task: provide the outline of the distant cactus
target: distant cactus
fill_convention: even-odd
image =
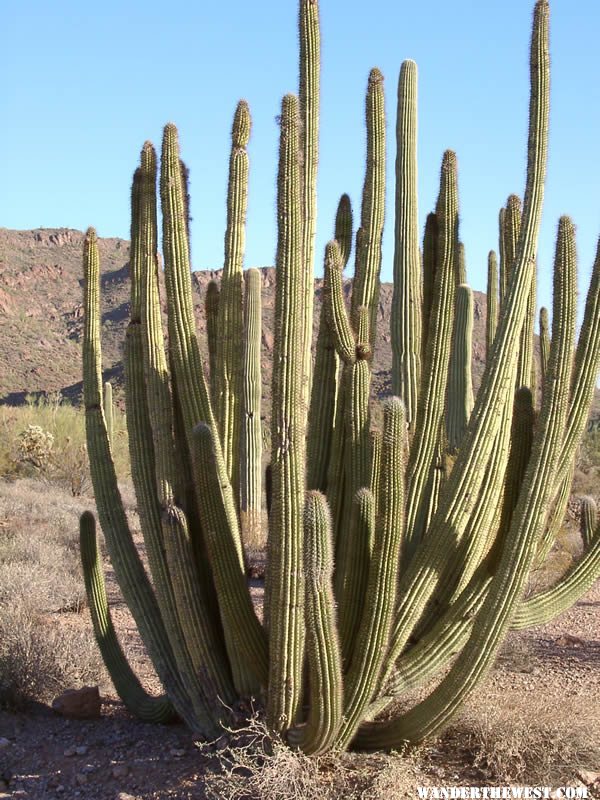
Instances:
[[[325,247],[323,298],[314,369],[311,376],[312,307],[319,107],[319,32],[317,0],[300,0],[300,88],[282,102],[277,189],[276,293],[270,436],[261,423],[261,282],[258,270],[242,271],[248,165],[249,108],[241,101],[234,120],[229,179],[225,267],[221,287],[211,283],[206,296],[209,380],[200,353],[191,289],[187,181],[174,124],[165,127],[160,172],[168,331],[164,335],[158,283],[157,160],[153,145],[145,143],[132,186],[131,313],[125,349],[126,399],[132,473],[149,571],[137,552],[118,489],[109,440],[108,400],[102,393],[98,248],[95,230],[87,231],[84,253],[85,295],[84,380],[88,449],[98,511],[114,570],[166,694],[149,698],[128,665],[111,626],[91,514],[81,519],[82,560],[96,637],[118,692],[133,713],[159,722],[177,713],[200,737],[217,736],[237,700],[252,696],[265,707],[268,725],[292,746],[311,754],[349,748],[392,749],[438,734],[485,675],[509,631],[549,620],[576,601],[600,575],[600,535],[594,501],[582,501],[583,556],[555,586],[522,601],[527,578],[555,541],[565,513],[577,449],[593,396],[600,360],[600,244],[594,266],[579,341],[575,343],[576,299],[575,228],[568,217],[558,221],[551,337],[541,316],[542,403],[536,416],[532,387],[536,262],[545,178],[549,107],[549,2],[535,3],[530,56],[531,93],[524,202],[512,195],[500,215],[500,259],[489,253],[485,373],[475,396],[471,378],[472,291],[466,284],[465,250],[459,238],[458,161],[452,150],[443,155],[435,214],[429,214],[420,253],[417,226],[416,159],[416,65],[405,61],[400,72],[396,162],[392,396],[382,400],[382,431],[371,398],[372,362],[378,316],[385,189],[385,124],[383,75],[372,69],[366,91],[367,156],[358,228],[354,234],[350,199],[342,194],[331,240]],[[265,474],[268,526],[264,620],[258,620],[248,585],[243,544],[262,534],[262,451],[268,438],[271,458]],[[415,703],[397,705],[405,692],[436,676],[440,679]],[[354,243],[355,270],[348,307],[341,278]]]

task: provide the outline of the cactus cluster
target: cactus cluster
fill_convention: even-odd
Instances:
[[[541,360],[536,372],[533,349],[537,246],[545,179],[549,99],[548,0],[536,0],[530,52],[531,89],[526,183],[523,202],[511,195],[500,215],[499,258],[489,253],[485,373],[475,396],[471,377],[472,293],[466,282],[464,246],[460,243],[457,156],[450,150],[443,155],[438,200],[419,242],[417,207],[417,69],[413,61],[404,62],[399,75],[396,166],[392,392],[375,414],[371,390],[371,364],[377,328],[385,193],[385,120],[383,75],[375,68],[369,75],[366,99],[367,157],[359,226],[355,232],[349,196],[342,195],[324,259],[323,303],[313,361],[311,350],[319,96],[319,22],[317,0],[300,0],[300,90],[282,100],[277,195],[278,228],[269,477],[262,471],[261,390],[261,279],[258,270],[243,270],[251,120],[248,104],[240,101],[233,122],[223,277],[205,293],[209,363],[202,363],[192,299],[186,169],[180,159],[175,126],[165,126],[160,170],[167,332],[161,311],[157,218],[157,156],[146,142],[132,183],[131,316],[125,345],[126,399],[132,471],[150,575],[137,552],[120,497],[111,455],[110,394],[102,394],[98,246],[92,228],[85,238],[84,388],[88,443],[98,514],[116,575],[166,694],[150,698],[128,665],[110,620],[91,513],[81,517],[82,559],[95,632],[116,689],[129,708],[145,720],[163,721],[179,715],[199,736],[216,736],[238,702],[251,696],[265,705],[269,727],[308,754],[347,748],[396,748],[439,732],[486,672],[508,631],[546,621],[576,601],[600,575],[600,530],[593,500],[582,503],[583,558],[553,587],[524,600],[528,577],[552,547],[564,518],[578,442],[593,398],[600,356],[600,247],[593,270],[582,327],[576,342],[576,265],[574,225],[566,216],[559,221],[554,268],[554,294],[551,336],[545,309],[540,316]],[[264,617],[258,618],[247,583],[243,543],[267,535]],[[404,693],[440,674],[444,675],[418,704],[394,716],[389,710]],[[346,302],[342,274],[355,246],[351,302]],[[268,490],[268,520],[261,509],[264,483]]]

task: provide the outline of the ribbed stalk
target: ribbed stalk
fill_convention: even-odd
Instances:
[[[426,355],[423,374],[424,378],[415,435],[412,443],[408,470],[406,536],[407,553],[411,554],[424,534],[429,496],[428,488],[431,480],[435,452],[444,412],[453,327],[455,288],[455,269],[458,241],[457,155],[448,150],[444,155],[440,180],[440,190],[436,212],[439,229],[438,246],[438,260]]]
[[[360,745],[395,747],[401,741],[416,741],[437,732],[453,715],[476,683],[491,665],[500,644],[511,622],[533,562],[547,512],[568,409],[568,395],[576,317],[576,294],[574,230],[569,220],[563,217],[560,222],[555,265],[554,318],[552,345],[547,386],[531,458],[522,490],[495,576],[461,657],[440,684],[423,703],[392,722],[374,726],[359,739]],[[535,11],[543,23],[548,13],[547,2],[539,0]]]
[[[352,313],[363,306],[369,309],[371,318],[371,327],[369,341],[372,346],[375,340],[376,316],[379,293],[379,277],[381,265],[381,244],[383,231],[385,198],[385,115],[383,74],[375,67],[369,74],[366,102],[366,119],[367,141],[366,168],[362,197],[361,214],[361,235],[357,235],[357,244],[355,254],[355,272],[352,296]]]
[[[317,209],[317,182],[319,139],[320,71],[320,40],[319,9],[317,0],[300,0],[299,9],[299,115],[300,119],[299,138],[301,179],[302,229],[301,249],[304,269],[303,274],[303,284],[304,300],[302,309],[303,317],[303,405],[301,411],[305,416],[308,410],[311,387],[313,315],[314,295],[314,255]]]
[[[203,511],[202,521],[220,607],[229,658],[236,684],[247,689],[253,684],[254,678],[263,679],[266,648],[263,630],[254,613],[246,580],[241,541],[235,503],[210,403],[198,346],[192,300],[189,250],[179,159],[176,127],[170,124],[165,127],[161,168],[161,194],[163,218],[163,247],[169,318],[169,343],[185,431],[191,452],[196,446],[193,431],[198,421],[205,421],[213,433],[212,467],[217,473],[212,477],[220,490],[205,497],[199,487],[204,480],[202,459],[192,459],[198,505]],[[247,643],[249,648],[246,652],[240,649],[239,642]],[[219,536],[211,535],[217,526]]]
[[[396,601],[397,579],[402,542],[404,514],[404,459],[406,428],[404,406],[399,398],[391,397],[384,400],[384,421],[382,445],[382,469],[374,545],[361,623],[357,635],[353,658],[347,673],[344,694],[344,720],[337,739],[337,745],[343,749],[348,746],[360,724],[366,708],[374,697],[386,657]]]
[[[580,512],[581,518],[580,530],[584,548],[588,549],[591,545],[594,538],[598,522],[598,512],[595,500],[592,497],[586,496],[581,498]]]
[[[307,487],[312,490],[326,491],[333,429],[335,425],[336,406],[338,401],[338,383],[339,359],[330,327],[327,294],[327,277],[322,285],[321,306],[314,369],[314,379],[312,387],[308,420],[307,459]],[[338,248],[336,267],[339,271],[341,284],[341,272],[349,258],[352,241],[352,211],[349,197],[343,194],[338,205],[335,222],[335,238]],[[331,259],[332,255],[326,250],[325,259]]]
[[[221,632],[210,616],[209,586],[199,581],[185,515],[176,505],[174,488],[176,471],[173,444],[173,424],[168,372],[164,348],[158,286],[156,183],[156,156],[152,144],[146,143],[142,151],[141,166],[135,176],[133,190],[131,237],[131,320],[128,326],[124,357],[126,377],[125,381],[131,469],[144,539],[159,605],[179,670],[197,715],[201,717],[209,709],[214,718],[214,728],[223,711],[215,702],[215,696],[234,698]]]
[[[498,299],[498,269],[496,253],[491,250],[488,255],[487,301],[486,328],[486,362],[489,358],[497,327],[498,321],[499,306]]]
[[[421,344],[422,362],[425,358],[430,327],[429,326],[434,294],[435,278],[437,267],[437,255],[439,231],[437,218],[435,212],[430,212],[426,219],[423,241],[423,300],[422,323],[422,340]],[[422,370],[422,383],[426,376]]]
[[[468,430],[426,537],[402,579],[399,594],[401,600],[396,618],[390,651],[390,662],[395,661],[402,651],[429,598],[452,561],[449,557],[461,539],[477,498],[496,437],[503,407],[511,414],[517,346],[526,310],[541,215],[546,164],[548,117],[549,75],[548,38],[548,6],[546,0],[538,0],[535,13],[531,55],[531,89],[527,179],[524,211],[517,267],[512,276],[506,303],[506,311],[502,315],[492,352],[475,404]],[[502,486],[501,479],[495,487],[495,496],[499,497]]]
[[[248,103],[243,100],[238,103],[233,121],[227,197],[227,223],[225,237],[225,254],[218,311],[216,350],[215,413],[218,423],[226,470],[235,493],[239,483],[239,450],[241,413],[243,343],[242,339],[243,327],[243,266],[247,204],[249,162],[246,148],[250,137],[251,121]]]
[[[392,393],[400,397],[405,403],[408,424],[412,427],[417,415],[417,405],[421,379],[422,289],[421,263],[419,245],[417,188],[417,67],[413,60],[403,61],[400,73],[398,88],[398,106],[396,128],[396,142],[397,146],[396,165],[394,287],[391,311],[392,369]]]
[[[273,371],[272,448],[273,502],[270,521],[268,586],[270,623],[270,648],[268,714],[269,723],[273,729],[282,731],[290,727],[298,715],[302,682],[301,677],[304,649],[303,515],[305,460],[305,414],[299,413],[304,399],[303,378],[303,362],[297,355],[304,353],[303,309],[307,267],[302,258],[303,225],[299,163],[299,120],[298,99],[292,95],[285,95],[282,105],[278,180],[278,241],[276,258],[277,280],[275,307]]]
[[[216,402],[217,358],[218,322],[220,294],[219,284],[216,281],[210,280],[206,288],[205,297],[205,308],[206,324],[207,344],[209,360],[209,381],[211,402],[214,406]]]
[[[343,694],[342,661],[336,623],[336,607],[332,586],[333,562],[333,546],[330,514],[325,497],[317,492],[307,492],[304,514],[305,540],[304,566],[306,579],[306,615],[308,679],[311,700],[308,719],[305,725],[289,732],[287,740],[309,754],[317,754],[331,748],[342,720],[343,704]]]
[[[180,715],[193,730],[203,730],[194,713],[178,672],[177,666],[152,588],[132,539],[118,486],[107,433],[102,405],[100,326],[100,267],[96,231],[90,228],[87,232],[84,247],[84,301],[85,317],[83,351],[84,400],[86,411],[86,433],[92,481],[98,514],[117,580],[142,636],[159,677]]]
[[[240,511],[242,534],[245,545],[262,546],[262,432],[261,411],[262,389],[261,348],[262,326],[262,310],[261,297],[262,283],[261,274],[258,269],[248,269],[245,274],[243,382],[241,399],[242,425],[240,445]]]
[[[540,348],[540,371],[541,385],[545,385],[545,379],[549,355],[550,345],[549,328],[548,311],[545,307],[541,307],[539,317],[539,328],[540,332],[539,336]]]
[[[473,293],[469,286],[461,283],[456,290],[456,305],[452,352],[449,365],[448,394],[446,424],[449,452],[456,453],[460,447],[474,404],[471,368],[472,358],[472,339],[474,312]]]

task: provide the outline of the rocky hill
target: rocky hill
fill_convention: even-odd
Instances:
[[[29,394],[60,391],[68,398],[77,399],[81,392],[82,283],[81,263],[84,233],[66,228],[17,231],[0,228],[0,402],[18,404]],[[122,379],[121,349],[129,312],[129,242],[116,238],[99,239],[102,275],[103,363],[105,375],[119,385]],[[392,285],[383,283],[380,296],[378,336],[374,364],[374,389],[377,394],[389,392],[389,375],[391,360],[389,325]],[[270,397],[270,367],[273,344],[274,268],[262,268],[263,288],[263,390],[267,404]],[[475,381],[479,380],[484,365],[486,296],[475,291],[475,316],[473,358]],[[220,278],[220,271],[193,272],[196,312],[201,343],[205,347],[204,291],[209,280]],[[320,305],[321,281],[315,281],[315,329]],[[597,398],[595,415],[599,416]]]

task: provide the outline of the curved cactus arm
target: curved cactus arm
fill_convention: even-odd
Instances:
[[[309,716],[305,725],[290,730],[287,737],[290,744],[300,747],[306,754],[317,754],[325,751],[332,746],[342,720],[343,702],[343,690],[342,661],[336,621],[336,607],[332,586],[333,562],[333,546],[330,514],[325,497],[320,492],[307,492],[304,514],[305,538],[304,566],[306,578],[306,614],[308,677],[311,700]]]
[[[429,335],[429,326],[434,294],[435,278],[437,267],[437,253],[439,234],[438,220],[435,212],[430,212],[427,217],[424,230],[422,256],[423,268],[423,300],[421,346],[421,360],[424,361],[427,349],[427,343]],[[422,383],[425,377],[423,369],[421,373]]]
[[[92,480],[98,513],[117,580],[142,636],[159,677],[180,715],[193,730],[201,728],[179,674],[177,665],[152,588],[132,539],[118,486],[107,434],[102,404],[100,325],[100,271],[97,239],[95,229],[88,229],[84,245],[84,304],[85,314],[83,354],[84,395],[87,443]]]
[[[421,376],[422,297],[423,290],[419,243],[417,185],[417,67],[414,61],[408,60],[402,63],[398,86],[398,108],[396,126],[397,153],[396,158],[395,233],[393,296],[391,314],[392,366],[392,392],[405,402],[408,426],[415,422]]]
[[[571,396],[567,427],[559,460],[554,495],[555,501],[549,525],[540,543],[538,562],[544,560],[552,545],[562,523],[568,502],[578,444],[585,427],[594,393],[600,362],[600,241],[599,241],[586,300],[584,315],[575,356],[575,363],[571,380]]]
[[[194,704],[200,701],[199,714],[208,708],[216,723],[234,694],[221,631],[210,612],[213,586],[199,579],[186,516],[177,505],[177,494],[181,492],[176,468],[169,378],[164,347],[158,285],[156,182],[156,155],[151,143],[145,143],[141,158],[139,197],[133,204],[131,240],[131,321],[128,328],[125,352],[127,410],[132,471],[141,523],[158,601],[181,675]]]
[[[243,262],[244,258],[249,166],[247,149],[251,128],[251,119],[247,101],[241,100],[237,106],[232,127],[227,198],[227,221],[225,237],[225,254],[217,322],[215,400],[214,412],[219,428],[226,470],[234,490],[239,484],[239,451],[242,385],[243,329]]]
[[[108,604],[104,578],[97,545],[94,515],[87,510],[80,516],[80,552],[86,592],[96,639],[105,664],[118,694],[130,712],[145,722],[168,723],[177,718],[174,708],[167,695],[157,696],[149,695],[144,689],[129,664],[116,635]]]
[[[402,401],[397,396],[385,399],[383,406],[384,414],[382,448],[382,470],[374,544],[362,617],[356,640],[352,661],[347,672],[344,693],[344,719],[335,744],[343,749],[347,748],[362,720],[365,710],[375,695],[387,653],[396,600],[398,566],[401,554],[404,517],[404,457],[406,434],[405,412]]]
[[[469,286],[461,284],[456,289],[456,306],[452,350],[449,367],[448,392],[446,423],[449,453],[456,453],[460,447],[474,404],[471,363],[472,359],[472,340],[474,313],[473,292]]]
[[[173,124],[169,124],[164,128],[160,181],[163,221],[163,246],[169,327],[169,347],[185,431],[190,449],[192,448],[192,431],[197,422],[204,421],[217,431],[199,351],[193,307],[189,247],[185,218],[185,207],[179,162],[179,151],[177,131]],[[224,460],[221,445],[218,441],[216,453],[216,463],[223,490],[222,495],[229,524],[227,537],[228,549],[236,554],[243,573],[243,554],[234,498]]]
[[[247,694],[255,693],[260,685],[266,685],[268,669],[267,646],[266,635],[256,616],[245,580],[236,559],[232,559],[226,541],[228,521],[224,509],[224,502],[220,496],[223,491],[216,466],[216,450],[218,443],[211,428],[205,423],[199,423],[193,430],[194,447],[192,455],[196,474],[198,478],[198,494],[203,523],[203,531],[213,570],[228,653],[234,674],[234,682],[239,682],[238,691]]]
[[[218,323],[220,296],[220,289],[217,281],[211,280],[206,287],[205,298],[205,310],[207,342],[209,362],[209,372],[210,394],[212,405],[216,404],[217,358]]]
[[[439,506],[423,541],[401,580],[399,591],[400,601],[390,648],[390,662],[394,662],[402,651],[427,602],[438,586],[448,567],[452,568],[457,561],[448,554],[456,551],[479,494],[499,426],[502,408],[508,404],[508,413],[512,414],[513,387],[516,368],[515,355],[524,318],[533,268],[533,262],[540,223],[546,162],[549,97],[548,14],[547,0],[538,0],[535,10],[531,54],[531,90],[527,178],[524,213],[517,267],[514,271],[508,293],[506,312],[502,316],[490,359],[476,400],[469,427],[451,474],[442,493]],[[495,487],[496,499],[500,496],[502,485],[501,479]]]
[[[600,526],[597,525],[592,538],[583,555],[570,571],[554,586],[521,603],[512,621],[512,628],[517,630],[543,624],[550,621],[565,611],[581,599],[600,577]]]
[[[564,478],[557,492],[555,492],[554,499],[549,518],[544,532],[539,542],[538,551],[536,558],[536,566],[543,564],[548,556],[561,530],[565,517],[570,497],[574,474],[574,464],[567,474]]]
[[[407,473],[407,496],[406,543],[407,553],[410,557],[423,535],[429,497],[428,489],[431,481],[434,458],[445,407],[448,370],[453,325],[455,288],[455,264],[457,256],[458,228],[457,160],[454,153],[448,150],[443,157],[440,179],[440,189],[436,212],[439,229],[438,248],[439,261],[437,266],[433,302],[430,317],[427,351],[423,369],[424,378],[415,435],[412,442]]]
[[[256,677],[261,681],[265,655],[264,632],[255,617],[247,614],[247,606],[251,603],[246,579],[236,503],[226,467],[209,398],[198,347],[193,310],[188,242],[185,223],[180,170],[178,166],[177,128],[169,123],[164,130],[161,178],[161,193],[163,213],[163,245],[169,317],[169,346],[183,422],[190,450],[196,450],[194,429],[198,422],[205,422],[212,431],[211,466],[216,475],[207,478],[202,460],[194,456],[192,462],[198,507],[209,514],[203,528],[225,631],[226,642],[235,682],[246,692],[254,689]],[[247,653],[231,647],[238,614],[249,621],[246,634],[241,641],[250,647]],[[207,480],[215,480],[219,490],[206,499],[201,488]],[[216,547],[214,534],[206,529],[215,524],[214,519],[218,520],[219,539]],[[241,603],[238,613],[231,608],[231,596]],[[230,622],[235,626],[227,631]]]
[[[388,723],[370,724],[358,739],[359,747],[394,747],[405,741],[418,741],[439,731],[449,720],[492,663],[516,610],[534,559],[538,540],[542,532],[552,489],[557,457],[565,430],[576,318],[576,295],[574,229],[570,220],[564,217],[560,220],[555,267],[553,340],[545,395],[530,461],[522,490],[489,592],[474,623],[472,632],[459,660],[429,697],[405,714]],[[535,13],[547,16],[548,8],[544,0],[539,0]]]
[[[240,446],[240,508],[242,535],[246,544],[258,545],[262,539],[262,450],[261,405],[262,394],[261,363],[262,313],[261,297],[262,283],[260,270],[256,269],[248,269],[245,275],[244,329],[245,333],[241,408],[242,412],[242,428]]]
[[[361,234],[357,236],[357,244],[355,252],[355,270],[352,295],[352,315],[360,306],[368,307],[371,318],[369,341],[373,347],[375,341],[376,319],[379,294],[379,277],[381,265],[381,245],[383,232],[385,197],[385,115],[383,75],[377,68],[373,68],[369,75],[366,99],[366,118],[367,140],[366,168],[361,207]]]
[[[498,267],[496,253],[492,250],[488,255],[487,299],[486,328],[486,361],[489,359],[498,323]]]
[[[584,548],[588,549],[591,545],[595,537],[598,523],[598,511],[596,503],[592,497],[584,496],[581,500],[580,508],[581,518],[580,530]]]
[[[336,586],[336,598],[339,610],[339,634],[342,647],[343,664],[347,665],[351,664],[358,629],[361,621],[369,576],[369,569],[374,541],[375,525],[375,500],[371,491],[361,487],[354,495],[348,520],[349,530],[344,536],[347,542],[344,554],[336,564],[336,569],[342,574],[341,578],[336,577],[341,587]]]
[[[547,368],[550,345],[548,310],[541,306],[539,314],[539,322],[540,360],[540,375],[542,387],[544,385]]]
[[[302,686],[302,666],[304,657],[303,514],[304,496],[306,415],[298,412],[304,400],[302,361],[298,355],[303,353],[303,306],[307,267],[302,258],[302,211],[299,160],[299,113],[297,97],[286,94],[282,103],[278,180],[278,239],[276,260],[277,278],[275,305],[272,430],[273,501],[268,545],[269,571],[267,587],[270,621],[269,691],[267,713],[269,724],[274,730],[283,731],[289,728],[298,716]]]
[[[327,306],[327,318],[337,353],[344,362],[351,364],[356,360],[356,349],[355,336],[352,330],[348,314],[344,302],[342,276],[342,265],[340,249],[338,243],[334,240],[326,244],[325,255],[324,302]]]
[[[600,365],[600,241],[599,239],[587,296],[583,321],[581,328],[575,356],[575,362],[571,383],[571,398],[567,429],[560,456],[556,482],[557,487],[572,467],[578,445],[584,430],[593,398]]]
[[[491,581],[486,563],[478,570],[464,590],[456,600],[414,644],[397,661],[380,697],[371,705],[368,717],[372,718],[383,711],[392,702],[404,693],[426,683],[445,667],[449,660],[461,650],[470,634],[474,618],[487,594]]]

